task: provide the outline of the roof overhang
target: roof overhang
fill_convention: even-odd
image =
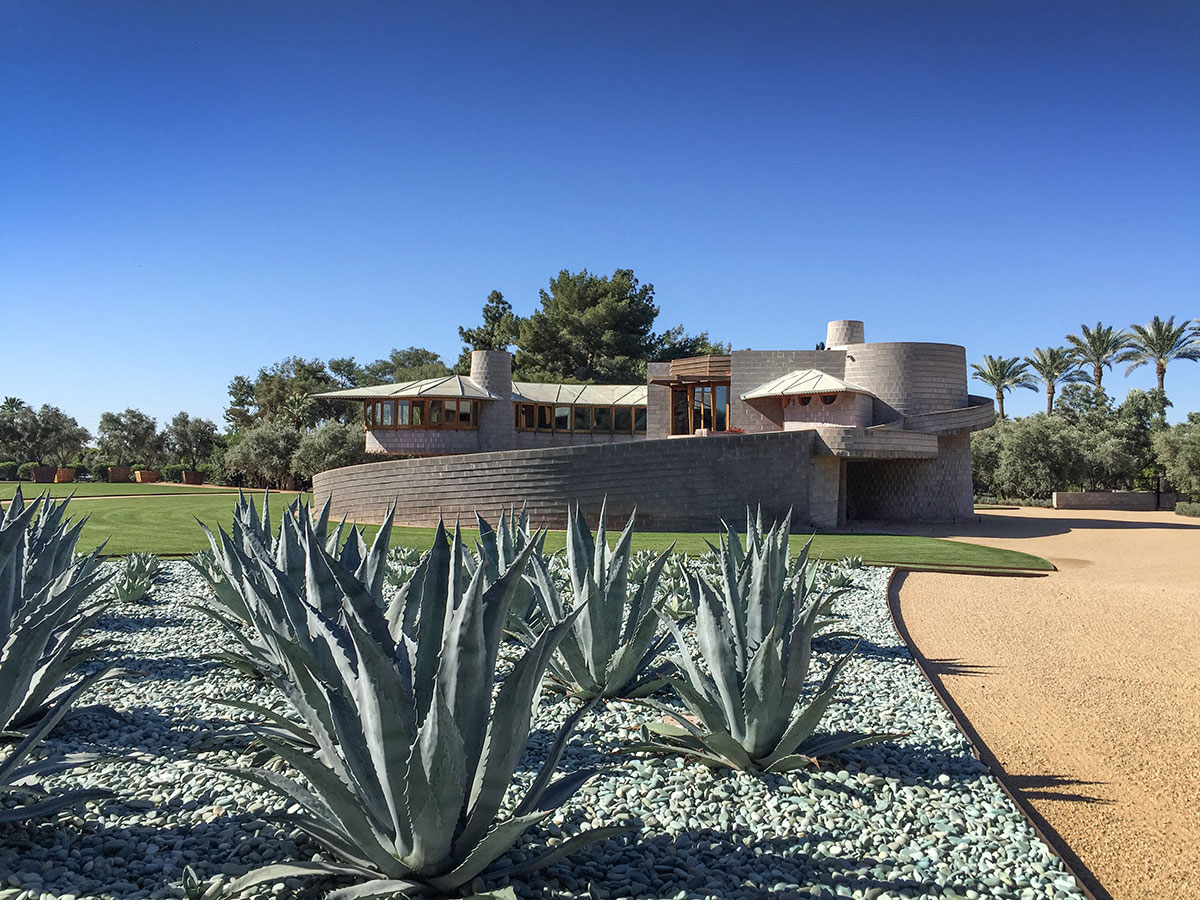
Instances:
[[[856,393],[874,397],[873,393],[865,388],[816,369],[800,369],[788,373],[742,394],[740,399],[745,400],[824,394],[845,393]]]
[[[498,400],[503,398],[480,387],[468,377],[456,375],[437,378],[311,394],[312,398],[323,399],[365,401],[413,398]]]

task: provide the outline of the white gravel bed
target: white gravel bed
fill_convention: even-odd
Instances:
[[[818,770],[757,778],[667,757],[633,757],[619,752],[653,713],[637,705],[613,702],[586,718],[564,757],[563,769],[599,762],[611,767],[510,854],[511,859],[584,828],[628,820],[629,835],[592,846],[512,885],[520,897],[535,898],[810,898],[1081,898],[1081,891],[979,762],[924,680],[892,627],[885,603],[889,569],[857,572],[865,586],[840,600],[838,610],[862,640],[824,725],[830,728],[908,733],[901,739],[849,751]],[[267,685],[203,658],[223,645],[222,631],[185,604],[205,588],[185,563],[170,562],[148,603],[122,606],[100,622],[100,632],[123,642],[115,654],[126,672],[96,688],[45,743],[51,750],[105,752],[111,759],[57,777],[58,785],[103,786],[119,795],[53,822],[0,827],[0,900],[178,897],[183,866],[192,865],[201,877],[232,877],[264,862],[311,859],[319,848],[302,835],[266,821],[276,800],[218,767],[250,764],[240,715],[212,701],[217,696],[277,705],[281,701]],[[526,782],[572,702],[546,696],[519,777]],[[817,643],[819,670],[852,643],[837,640]],[[293,894],[292,888],[276,884],[259,896]]]

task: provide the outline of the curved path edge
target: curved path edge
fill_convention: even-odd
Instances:
[[[930,669],[927,659],[914,642],[904,620],[900,600],[900,593],[908,571],[897,568],[888,584],[887,602],[889,613],[895,630],[908,649],[921,674],[929,684],[938,700],[951,716],[971,747],[973,755],[986,765],[1005,793],[1028,822],[1038,836],[1063,862],[1068,871],[1073,875],[1081,891],[1091,900],[1114,900],[1108,891],[1101,885],[1092,872],[1047,820],[1008,783],[1007,774],[999,761],[967,718],[961,708],[947,690],[940,676]]]

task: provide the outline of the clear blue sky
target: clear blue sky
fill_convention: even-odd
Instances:
[[[163,420],[182,409],[220,421],[229,380],[290,355],[376,359],[394,347],[425,346],[454,361],[459,324],[476,324],[486,294],[498,288],[523,315],[558,270],[629,268],[656,288],[661,327],[681,323],[743,348],[812,347],[830,318],[864,318],[868,340],[930,340],[966,344],[969,360],[1057,344],[1082,322],[1127,325],[1153,316],[1200,317],[1200,3],[1180,2],[560,3],[5,2],[0,14],[0,394],[61,406],[93,430],[101,412],[135,406]],[[1200,364],[1179,362],[1167,372],[1175,419],[1200,406]],[[1109,375],[1110,394],[1153,385],[1152,369]],[[1017,415],[1037,410],[1042,398],[1028,390],[1008,403]]]

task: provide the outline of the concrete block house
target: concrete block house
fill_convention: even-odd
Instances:
[[[606,497],[611,523],[622,523],[636,507],[640,529],[715,531],[721,519],[742,523],[747,505],[761,507],[768,518],[792,510],[795,529],[835,529],[853,521],[958,521],[973,515],[969,434],[994,423],[993,400],[968,394],[965,350],[962,346],[934,343],[866,343],[862,321],[831,321],[823,350],[748,351],[650,364],[645,385],[568,385],[512,381],[511,355],[500,351],[474,351],[470,375],[323,393],[322,398],[362,401],[367,451],[417,456],[320,472],[314,479],[314,502],[330,499],[334,514],[360,522],[380,522],[394,500],[398,524],[431,525],[440,518],[473,524],[475,511],[492,520],[504,509],[527,503],[534,524],[562,528],[568,504],[578,503],[594,518]]]

